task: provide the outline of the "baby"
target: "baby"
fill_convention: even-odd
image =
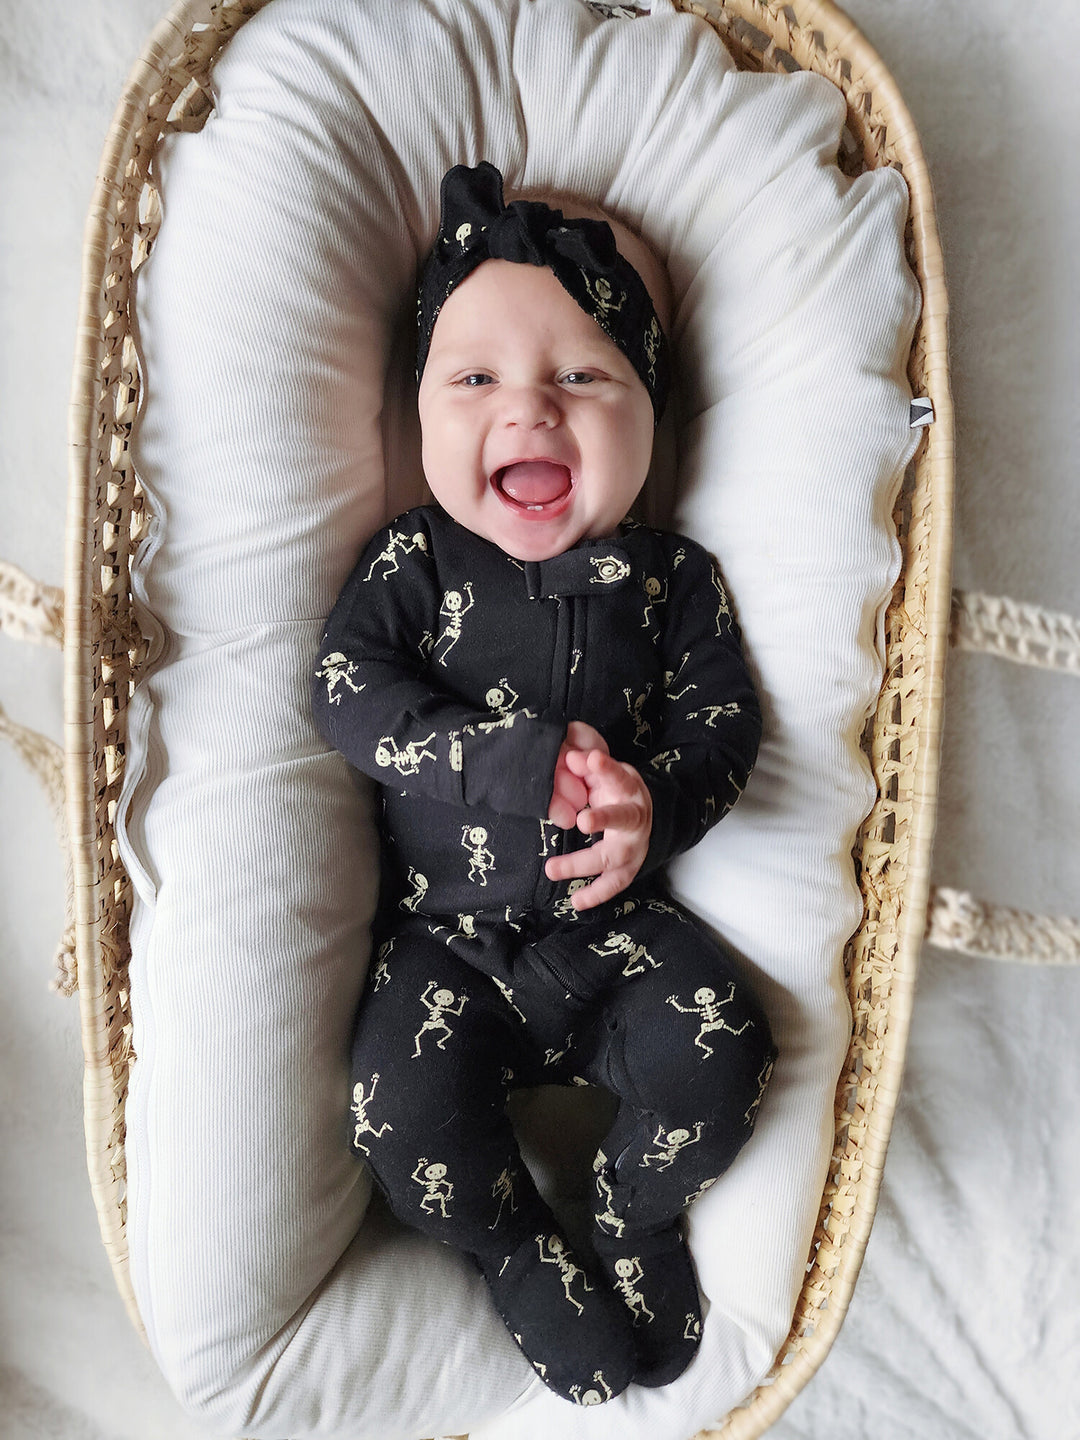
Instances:
[[[570,218],[540,202],[504,202],[500,172],[485,163],[451,169],[442,183],[440,231],[420,283],[418,367],[424,474],[438,504],[404,513],[372,540],[337,601],[325,631],[313,689],[315,717],[324,735],[357,768],[380,782],[384,865],[376,954],[354,1033],[352,1140],[400,1218],[473,1257],[509,1330],[546,1385],[576,1403],[602,1403],[631,1383],[664,1386],[688,1366],[701,1336],[700,1296],[680,1225],[684,1210],[726,1170],[751,1133],[775,1054],[765,1016],[731,954],[668,896],[661,867],[700,839],[739,798],[757,753],[761,719],[724,586],[708,554],[691,540],[626,519],[646,477],[668,380],[662,272],[639,239],[596,218]],[[511,1090],[545,1084],[604,1086],[620,1100],[616,1118],[595,1158],[594,1255],[574,1252],[523,1163],[506,1110]]]

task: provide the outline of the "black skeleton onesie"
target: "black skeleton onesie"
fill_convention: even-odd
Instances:
[[[596,1159],[596,1246],[642,1248],[725,1170],[750,1134],[775,1055],[764,1013],[731,956],[686,912],[672,903],[662,880],[663,863],[696,843],[738,798],[753,766],[760,735],[760,713],[723,586],[709,554],[686,537],[625,522],[612,538],[588,539],[549,561],[521,563],[431,505],[408,511],[374,537],[346,584],[327,623],[313,688],[315,718],[323,734],[354,766],[380,783],[384,864],[375,958],[358,1019],[353,1055],[353,1149],[368,1162],[400,1218],[476,1256],[501,1308],[497,1278],[519,1250],[559,1278],[567,1316],[578,1314],[588,1286],[523,1164],[506,1115],[509,1089],[540,1084],[599,1084],[620,1097],[620,1111]],[[585,720],[603,735],[614,758],[635,764],[653,796],[653,826],[647,860],[629,890],[591,911],[575,913],[569,895],[587,881],[549,882],[543,869],[547,857],[591,842],[546,821],[556,760],[569,720]],[[635,1287],[635,1254],[610,1276],[637,1325],[653,1312]],[[563,1394],[606,1398],[589,1371],[590,1392],[563,1380]],[[554,1383],[532,1347],[522,1342],[538,1371]]]

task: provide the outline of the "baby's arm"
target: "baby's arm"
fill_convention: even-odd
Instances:
[[[664,609],[662,650],[665,675],[665,699],[660,729],[654,738],[652,754],[640,767],[653,801],[652,834],[642,872],[647,873],[696,844],[735,803],[746,784],[756,759],[761,733],[761,711],[742,649],[741,639],[721,577],[708,552],[684,537],[669,537],[675,547],[669,593]]]
[[[550,804],[553,773],[566,730],[524,708],[502,715],[466,704],[434,683],[426,661],[438,623],[442,593],[430,552],[430,539],[420,527],[423,519],[412,512],[376,536],[348,580],[328,620],[318,654],[312,689],[313,714],[320,732],[353,766],[381,783],[457,805],[483,805],[499,813],[545,818]]]
[[[571,722],[556,768],[555,788],[549,818],[566,829],[575,824],[582,833],[602,836],[592,846],[547,860],[545,870],[551,881],[594,876],[592,883],[575,891],[570,901],[577,911],[587,910],[612,898],[630,885],[647,856],[652,822],[652,800],[648,787],[634,766],[612,759],[602,735],[584,722]],[[580,801],[572,818],[565,819],[575,801]],[[559,772],[566,772],[561,790]]]

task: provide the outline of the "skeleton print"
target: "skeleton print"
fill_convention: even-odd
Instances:
[[[512,711],[520,701],[520,695],[513,688],[504,676],[497,685],[491,688],[485,694],[485,702],[491,710],[504,717]]]
[[[589,949],[602,958],[610,958],[620,954],[628,958],[621,973],[627,978],[644,973],[647,964],[652,969],[658,969],[661,963],[652,956],[644,945],[634,943],[629,934],[618,932],[610,932],[602,945],[590,945]]]
[[[366,577],[370,582],[377,567],[382,565],[383,569],[379,578],[385,581],[391,575],[400,572],[400,558],[416,550],[427,551],[427,537],[419,532],[409,536],[403,532],[392,531],[384,548],[373,560]]]
[[[593,1162],[593,1170],[596,1177],[596,1184],[600,1199],[604,1202],[605,1209],[594,1214],[595,1223],[607,1233],[617,1238],[621,1237],[626,1227],[626,1222],[613,1211],[614,1192],[606,1177],[607,1156],[599,1150]]]
[[[651,1322],[655,1320],[655,1314],[647,1306],[643,1295],[635,1287],[643,1280],[643,1271],[640,1257],[620,1257],[615,1262],[616,1288],[621,1294],[632,1314],[635,1325],[642,1321]]]
[[[380,1076],[379,1072],[374,1072],[367,1088],[362,1081],[354,1085],[351,1110],[357,1121],[354,1132],[353,1147],[370,1156],[369,1147],[360,1140],[361,1134],[369,1134],[379,1140],[385,1133],[393,1131],[393,1126],[385,1121],[377,1130],[369,1119],[367,1113],[368,1106],[374,1101],[375,1092]]]
[[[515,1177],[508,1168],[503,1170],[497,1178],[492,1188],[492,1198],[498,1201],[498,1210],[495,1221],[488,1228],[492,1230],[496,1229],[502,1220],[504,1206],[508,1205],[511,1213],[516,1213],[517,1207],[515,1202],[514,1187]]]
[[[573,1038],[573,1034],[568,1034],[565,1041],[562,1049],[557,1050],[552,1047],[547,1048],[545,1051],[544,1066],[547,1067],[557,1063],[561,1059],[569,1052]]]
[[[580,913],[574,906],[572,902],[572,894],[590,883],[587,878],[576,878],[567,882],[567,893],[554,907],[554,915],[561,919],[576,921],[580,919]]]
[[[405,897],[399,902],[401,908],[416,914],[430,886],[427,877],[410,866],[409,871],[409,883],[413,888],[411,894]]]
[[[758,1110],[766,1092],[774,1067],[774,1059],[769,1058],[763,1066],[757,1077],[758,1089],[757,1094],[744,1114],[744,1119],[747,1125],[752,1125]]]
[[[488,873],[495,869],[495,855],[485,846],[489,836],[486,828],[479,826],[466,826],[462,828],[461,844],[469,854],[468,880],[486,887]]]
[[[626,699],[628,712],[635,725],[635,732],[633,743],[644,747],[651,736],[651,727],[644,717],[644,710],[652,690],[653,685],[649,684],[643,693],[635,697],[631,688],[624,688],[623,693]]]
[[[672,767],[680,761],[682,757],[679,748],[672,749],[663,751],[652,757],[649,762],[650,766],[655,770],[670,774]]]
[[[443,601],[440,611],[440,618],[444,623],[433,652],[439,663],[445,666],[447,656],[462,636],[464,616],[471,611],[475,602],[471,582],[465,582],[463,588],[467,595],[467,600],[459,590],[449,590],[444,593]]]
[[[512,988],[498,976],[491,976],[493,982],[503,995],[506,1001],[524,1023],[528,1023],[526,1017],[515,1003],[513,997],[514,993]]]
[[[357,686],[351,677],[357,672],[358,667],[340,652],[333,652],[322,659],[322,667],[316,671],[316,677],[326,679],[328,700],[331,705],[340,705],[342,696],[338,686],[346,687],[354,694],[360,694],[367,687],[363,684]]]
[[[450,1219],[450,1214],[448,1207],[453,1197],[454,1187],[452,1182],[447,1179],[447,1166],[441,1162],[429,1162],[427,1157],[420,1157],[411,1178],[425,1191],[420,1201],[420,1209],[430,1215],[434,1214],[437,1207],[443,1219]]]
[[[590,1292],[593,1288],[584,1271],[574,1263],[569,1254],[564,1241],[556,1234],[548,1236],[542,1234],[535,1237],[538,1245],[540,1262],[557,1265],[561,1274],[563,1287],[567,1301],[574,1306],[580,1315],[584,1313],[584,1307],[570,1292],[575,1280],[580,1278],[583,1292]]]
[[[454,1032],[446,1022],[445,1015],[460,1017],[468,1000],[468,995],[455,996],[451,990],[438,986],[438,981],[431,980],[421,998],[421,1003],[429,1012],[419,1031],[414,1037],[415,1047],[413,1058],[419,1058],[421,1054],[421,1039],[426,1032],[437,1032],[443,1037],[436,1040],[438,1049],[445,1050],[446,1042]]]
[[[716,615],[716,632],[719,637],[731,628],[732,615],[728,598],[722,582],[718,574],[713,570],[711,576],[711,583],[719,597],[719,604]]]
[[[437,757],[434,750],[428,748],[438,732],[432,731],[423,741],[409,741],[405,746],[399,748],[393,737],[387,734],[381,738],[375,751],[375,764],[384,769],[393,768],[402,778],[417,775],[423,760],[436,761]]]
[[[574,1402],[580,1405],[596,1405],[613,1398],[613,1391],[604,1378],[602,1371],[598,1369],[593,1374],[594,1386],[583,1390],[579,1384],[570,1385],[570,1395]]]
[[[717,719],[721,717],[728,718],[737,716],[742,712],[738,702],[733,701],[722,705],[711,705],[687,714],[687,719],[696,719],[704,716],[706,725],[710,728],[715,728]]]
[[[373,973],[373,988],[376,992],[389,982],[391,977],[388,963],[389,957],[393,949],[394,941],[392,937],[380,946],[377,953],[377,961]]]
[[[445,931],[445,943],[450,944],[453,940],[467,939],[474,940],[479,938],[476,929],[476,916],[469,914],[461,914],[457,915],[458,923],[458,928],[451,932],[448,926],[436,924],[429,924],[429,932],[434,936],[441,936]]]
[[[663,1126],[659,1127],[652,1143],[658,1147],[656,1152],[643,1154],[643,1164],[647,1166],[654,1165],[661,1170],[665,1170],[673,1164],[678,1154],[688,1146],[699,1142],[704,1128],[704,1122],[695,1122],[695,1134],[680,1126],[665,1133]]]
[[[667,600],[668,592],[667,582],[661,582],[657,577],[649,576],[644,580],[643,587],[646,599],[642,628],[648,628],[655,623],[654,607]]]
[[[678,684],[684,668],[690,657],[690,652],[686,651],[682,655],[677,669],[673,671],[665,671],[664,677],[665,695],[667,700],[673,702],[680,699],[689,692],[698,688],[694,683],[688,683],[681,689],[675,691],[674,686]]]
[[[746,1020],[736,1029],[726,1022],[721,1013],[722,1009],[734,999],[735,981],[729,983],[728,992],[724,999],[718,1000],[715,991],[710,987],[700,987],[694,994],[694,1006],[683,1006],[676,995],[667,996],[667,1003],[682,1013],[696,1015],[703,1022],[694,1043],[705,1052],[706,1058],[715,1052],[703,1038],[708,1033],[723,1031],[739,1036],[751,1022]]]
[[[602,326],[608,314],[621,310],[626,298],[625,292],[620,291],[616,293],[608,280],[601,276],[594,280],[582,269],[581,274],[587,291],[594,305],[594,317]]]

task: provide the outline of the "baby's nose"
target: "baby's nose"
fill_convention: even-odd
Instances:
[[[548,387],[540,385],[522,385],[505,391],[505,418],[507,424],[531,428],[543,428],[558,424],[561,417],[561,411],[556,397]]]

